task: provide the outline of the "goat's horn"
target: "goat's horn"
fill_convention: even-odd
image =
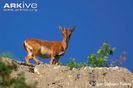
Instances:
[[[61,30],[63,29],[62,26],[59,25],[58,27],[60,31]]]
[[[75,25],[72,29],[72,31],[75,31],[76,30],[76,26]]]

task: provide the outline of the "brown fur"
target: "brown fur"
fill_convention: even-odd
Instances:
[[[30,59],[34,59],[38,64],[43,62],[41,62],[41,61],[36,58],[38,56],[44,58],[49,58],[51,59],[50,64],[54,64],[58,62],[59,58],[64,55],[68,46],[68,44],[71,34],[74,30],[75,29],[71,29],[61,28],[62,27],[58,28],[61,30],[63,36],[63,40],[61,42],[55,41],[47,41],[35,39],[29,39],[24,41],[24,47],[28,53],[28,55],[26,57],[26,63],[29,64],[30,64]]]

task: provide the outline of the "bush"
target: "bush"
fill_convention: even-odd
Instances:
[[[61,62],[57,62],[57,65],[65,65]]]
[[[122,64],[121,62],[124,62],[126,60],[127,56],[125,53],[121,55],[120,54],[120,58],[115,59],[109,62],[108,60],[110,56],[112,56],[114,52],[116,49],[117,48],[113,48],[107,43],[103,43],[99,50],[98,49],[97,54],[90,54],[88,57],[88,65],[94,67],[105,67],[114,66]]]
[[[9,62],[6,60],[1,60],[4,59],[8,59],[6,58],[1,58],[0,56],[0,88],[35,88],[36,84],[32,85],[30,85],[26,84],[24,76],[22,74],[18,74],[18,76],[13,78],[10,76],[10,75],[12,71],[17,69],[17,67],[15,63],[14,62],[10,63],[10,59]],[[3,62],[3,61],[7,61],[8,62]]]
[[[86,66],[86,64],[84,63],[76,63],[75,59],[73,58],[72,58],[67,62],[67,66],[71,68],[70,69],[76,68],[80,68]]]
[[[67,66],[71,68],[69,69],[75,68],[79,65],[76,63],[74,58],[72,58],[67,62]]]

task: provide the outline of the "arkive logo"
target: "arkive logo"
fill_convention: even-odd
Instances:
[[[17,2],[5,3],[3,6],[3,11],[37,11],[38,10],[37,7],[38,9],[38,4],[34,2],[28,3],[27,3],[23,1],[24,2],[17,3],[19,2],[15,3]]]

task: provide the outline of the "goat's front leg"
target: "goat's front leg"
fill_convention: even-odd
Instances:
[[[53,47],[51,55],[51,59],[50,64],[55,64],[56,54],[56,49],[54,48]]]
[[[58,65],[59,59],[61,57],[57,57],[55,60],[55,64]]]
[[[42,62],[35,57],[37,56],[33,56],[33,58],[37,64],[42,64],[44,62]]]
[[[51,56],[50,64],[55,64],[55,57],[53,56]]]

